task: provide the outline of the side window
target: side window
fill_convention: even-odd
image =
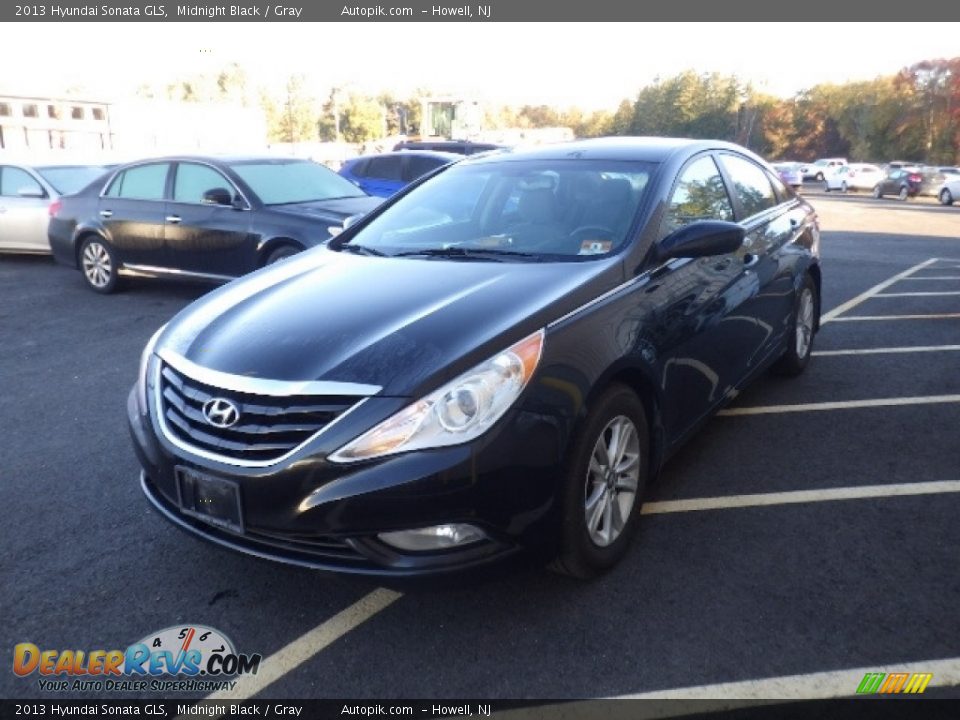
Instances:
[[[165,185],[169,164],[163,163],[139,166],[131,168],[118,174],[110,186],[106,195],[111,197],[131,199],[160,200],[164,198]]]
[[[388,156],[386,157],[375,157],[370,160],[366,172],[366,177],[384,180],[401,180],[401,162],[402,158],[399,156]]]
[[[28,173],[20,168],[5,166],[0,169],[0,196],[17,197],[20,190],[27,189],[34,191],[44,192],[40,184]]]
[[[228,190],[232,196],[234,192],[232,184],[219,172],[208,166],[190,163],[180,163],[177,168],[174,186],[174,202],[201,204],[204,192],[219,188]]]
[[[769,179],[763,169],[751,162],[738,156],[723,154],[722,161],[732,180],[734,194],[738,197],[746,217],[752,216],[776,205],[777,201]]]
[[[664,223],[664,236],[693,221],[708,219],[732,221],[734,217],[733,209],[722,178],[714,160],[707,155],[694,161],[683,170],[669,202]]]
[[[369,165],[369,160],[361,160],[352,165],[350,170],[350,174],[356,177],[367,177],[367,169]]]
[[[403,174],[403,180],[409,182],[414,180],[444,164],[445,161],[435,158],[419,156],[412,156],[407,158],[406,164]]]
[[[782,201],[792,198],[794,194],[791,187],[789,189],[778,175],[767,173],[767,177],[773,186],[778,198]]]

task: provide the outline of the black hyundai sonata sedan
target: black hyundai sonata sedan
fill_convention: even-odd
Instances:
[[[56,260],[80,270],[90,289],[103,293],[115,291],[120,275],[190,278],[220,283],[324,242],[349,219],[373,209],[380,202],[334,172],[312,161],[290,158],[262,157],[213,158],[188,156],[147,160],[120,167],[75,195],[66,196],[51,206],[48,236]]]
[[[621,137],[464,160],[408,188],[324,246],[229,284],[189,306],[153,337],[143,352],[140,375],[128,403],[130,428],[143,471],[142,488],[156,509],[176,525],[220,545],[267,558],[324,569],[383,575],[431,574],[490,563],[523,550],[551,559],[555,568],[579,577],[595,576],[621,559],[637,529],[644,487],[693,431],[768,367],[792,376],[807,366],[820,312],[819,230],[815,213],[758,157],[732,143]]]

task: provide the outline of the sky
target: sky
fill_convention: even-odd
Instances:
[[[280,92],[290,74],[305,73],[310,89],[321,99],[335,85],[361,92],[390,91],[402,97],[421,87],[499,104],[542,104],[589,109],[613,108],[659,76],[668,77],[686,69],[736,75],[770,94],[788,96],[819,83],[869,79],[890,74],[919,60],[960,55],[960,23],[476,23],[207,23],[70,23],[20,24],[0,42],[0,92],[56,96],[68,88],[83,88],[90,99],[116,101],[130,97],[142,82],[162,82],[198,72],[212,72],[232,62],[241,64],[255,83]]]

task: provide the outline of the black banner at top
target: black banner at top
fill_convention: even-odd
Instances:
[[[613,0],[481,0],[467,3],[456,0],[383,0],[379,1],[335,0],[236,0],[232,3],[206,0],[188,0],[184,2],[129,0],[40,0],[0,4],[0,22],[100,22],[123,21],[156,22],[515,22],[541,23],[556,22],[628,22],[679,21],[748,23],[752,21],[834,21],[851,24],[837,27],[832,42],[864,35],[864,21],[947,21],[960,19],[960,3],[894,3],[889,0],[878,0],[867,6],[861,3],[838,3],[831,0],[806,0],[799,2],[760,0],[687,0],[678,3]],[[718,27],[718,53],[729,40],[729,32]],[[749,24],[736,28],[737,43],[750,36]],[[642,29],[637,36],[638,51],[643,49]],[[678,52],[682,52],[682,38],[678,38]]]

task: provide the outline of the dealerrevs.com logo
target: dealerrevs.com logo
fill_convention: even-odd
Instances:
[[[216,629],[199,625],[173,626],[150,635],[124,649],[65,650],[43,649],[30,642],[16,644],[13,655],[13,673],[24,678],[37,676],[38,690],[60,692],[92,691],[127,692],[158,691],[209,692],[234,689],[237,676],[257,673],[262,658],[261,654],[239,654],[229,639]]]

